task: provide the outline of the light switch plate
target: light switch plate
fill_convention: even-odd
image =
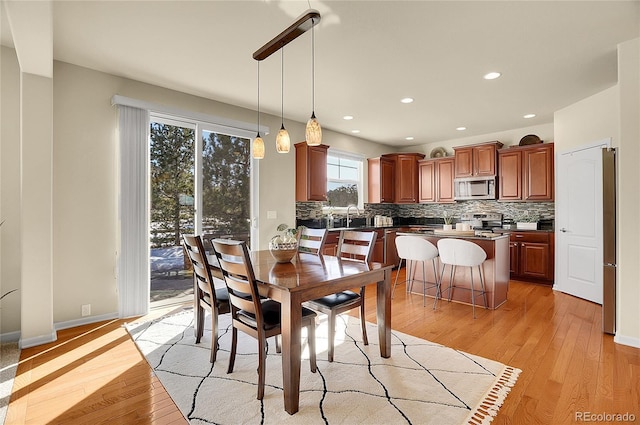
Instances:
[[[275,211],[267,211],[267,219],[276,219],[277,217],[277,212]]]

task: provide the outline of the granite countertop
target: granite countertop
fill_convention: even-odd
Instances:
[[[399,236],[405,235],[412,236],[425,236],[443,238],[456,238],[474,240],[495,240],[509,237],[508,234],[495,233],[487,232],[482,232],[481,234],[473,236],[461,236],[446,234],[448,235],[440,234],[436,234],[431,230],[426,230],[422,231],[403,231],[396,234]]]

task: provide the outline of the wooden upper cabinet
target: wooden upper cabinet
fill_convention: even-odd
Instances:
[[[522,151],[518,150],[506,149],[498,152],[498,163],[499,177],[498,181],[499,189],[498,191],[500,200],[523,200],[522,189]]]
[[[554,201],[554,145],[549,143],[523,150],[523,172],[524,200],[531,201]]]
[[[368,193],[369,203],[418,203],[418,160],[424,158],[424,154],[414,153],[395,153],[393,154],[385,154],[378,158],[368,158]]]
[[[432,202],[436,202],[436,167],[435,160],[421,160],[418,165],[419,183],[419,195],[418,199],[420,203]]]
[[[453,187],[454,166],[455,162],[453,157],[445,158],[430,159],[418,161],[419,173],[419,202],[423,203],[434,202],[446,203],[447,202],[455,202],[454,197],[454,185]]]
[[[368,203],[393,203],[395,190],[395,160],[383,156],[381,157],[368,159]]]
[[[383,155],[392,158],[395,162],[395,190],[394,203],[417,203],[419,186],[418,177],[418,161],[424,158],[425,154],[413,153],[406,154],[395,154]]]
[[[554,147],[553,143],[542,144],[513,147],[499,151],[498,155],[499,185],[499,200],[508,201],[554,201]]]
[[[497,150],[501,148],[503,144],[497,141],[480,144],[460,147],[454,147],[455,157],[455,178],[485,176],[496,176],[496,166]]]
[[[455,170],[455,159],[452,157],[448,158],[441,158],[436,160],[437,167],[436,168],[437,190],[437,201],[442,203],[449,202],[455,202],[454,186],[453,182]]]
[[[308,146],[306,142],[295,143],[296,157],[296,201],[325,201],[327,198],[327,151],[330,146],[324,145],[312,146]]]

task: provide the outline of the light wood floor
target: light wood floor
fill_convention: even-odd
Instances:
[[[507,303],[494,311],[478,310],[477,319],[473,320],[470,306],[440,301],[436,311],[432,311],[432,299],[427,298],[427,307],[422,307],[422,296],[405,294],[404,286],[398,286],[392,305],[392,328],[396,330],[501,362],[522,369],[522,373],[493,423],[498,424],[567,424],[576,422],[576,412],[633,414],[640,424],[640,349],[614,344],[612,336],[601,334],[601,307],[564,294],[554,292],[548,287],[511,281]],[[59,331],[56,343],[23,350],[5,424],[182,424],[186,422],[140,354],[119,320]],[[375,286],[367,291],[367,320],[375,323]]]

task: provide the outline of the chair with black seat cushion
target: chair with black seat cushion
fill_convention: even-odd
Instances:
[[[365,316],[364,311],[365,287],[363,285],[358,293],[348,290],[309,301],[306,305],[315,310],[328,315],[328,361],[332,363],[334,356],[335,321],[337,315],[360,306],[360,316],[362,332],[362,336],[364,345],[368,345]],[[337,256],[367,263],[370,261],[376,237],[376,232],[349,231],[342,231],[339,239],[337,251]]]
[[[238,329],[258,340],[259,363],[258,368],[258,390],[257,399],[262,399],[264,395],[266,361],[267,349],[267,338],[281,334],[281,304],[273,300],[261,298],[259,294],[249,253],[245,242],[225,239],[214,239],[212,243],[228,290],[232,319],[232,341],[227,374],[233,371],[236,353]],[[316,313],[303,307],[302,314],[301,326],[307,328],[307,338],[310,355],[310,366],[312,372],[316,372],[315,337],[315,321]]]
[[[303,252],[310,253],[318,255],[322,255],[322,251],[326,238],[327,233],[326,229],[314,229],[303,227],[299,233],[298,248],[298,252]]]
[[[194,280],[194,306],[196,343],[200,342],[203,335],[205,310],[211,312],[212,326],[212,332],[210,361],[215,363],[218,347],[218,314],[230,313],[230,307],[228,293],[226,287],[216,288],[215,287],[210,267],[201,237],[196,235],[186,234],[183,236],[184,248],[193,266]]]

